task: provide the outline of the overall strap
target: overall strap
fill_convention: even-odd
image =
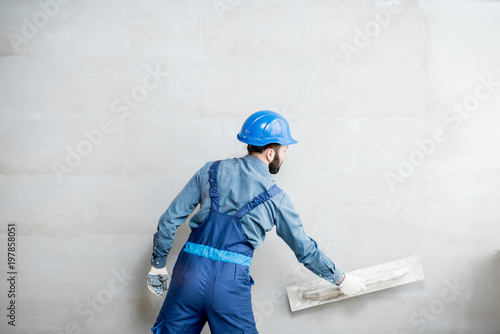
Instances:
[[[250,202],[243,207],[234,214],[234,216],[240,219],[260,204],[270,199],[281,191],[281,190],[275,183],[273,186],[256,197]]]
[[[214,162],[213,163],[209,170],[209,178],[210,186],[209,193],[211,200],[211,210],[216,211],[218,211],[219,207],[219,198],[218,187],[217,176],[219,165],[221,161],[219,160]]]

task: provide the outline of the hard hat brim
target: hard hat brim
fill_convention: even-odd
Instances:
[[[291,138],[277,140],[275,139],[267,139],[269,140],[264,139],[260,139],[244,138],[239,135],[241,134],[237,134],[237,139],[242,142],[253,146],[257,146],[261,147],[272,143],[276,143],[281,145],[284,146],[290,145],[298,143],[295,139]]]

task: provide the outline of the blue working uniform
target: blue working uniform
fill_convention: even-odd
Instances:
[[[339,282],[343,274],[325,254],[319,250],[317,243],[306,235],[300,219],[287,194],[276,186],[266,164],[250,154],[242,158],[229,159],[214,163],[209,162],[195,174],[161,217],[154,238],[154,250],[151,264],[158,268],[165,267],[167,256],[171,248],[176,230],[199,203],[201,209],[189,220],[192,232],[175,265],[169,290],[154,327],[155,333],[199,333],[207,320],[213,333],[233,333],[237,330],[243,333],[257,333],[251,308],[250,287],[253,283],[249,271],[253,250],[261,246],[267,232],[275,226],[277,233],[291,248],[299,261],[315,274],[333,283]]]

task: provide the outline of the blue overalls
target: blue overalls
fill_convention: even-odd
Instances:
[[[219,213],[219,200],[217,174],[220,161],[215,161],[209,169],[211,208],[204,222],[191,232],[190,236],[179,256],[173,270],[172,280],[165,300],[152,330],[156,334],[199,334],[207,321],[213,334],[257,333],[251,302],[251,287],[254,283],[249,273],[254,249],[243,234],[241,226],[241,218],[260,204],[268,200],[281,191],[276,184],[256,197],[233,215]]]

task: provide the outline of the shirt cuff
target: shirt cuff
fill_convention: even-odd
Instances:
[[[324,275],[317,275],[320,277],[326,280],[332,284],[335,284],[341,280],[344,273],[341,271],[337,269],[334,274],[326,276]]]
[[[153,254],[151,261],[151,265],[155,267],[156,268],[162,268],[166,267],[166,261],[167,257],[165,256],[157,256],[156,258]]]

